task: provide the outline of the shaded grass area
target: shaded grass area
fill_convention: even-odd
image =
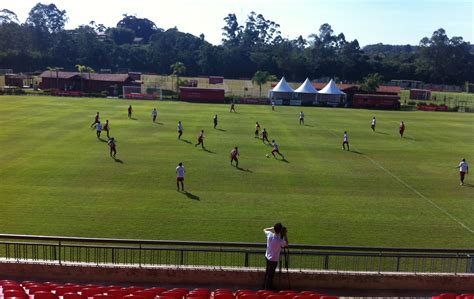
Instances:
[[[229,113],[227,105],[190,104],[186,103],[38,97],[6,97],[0,97],[0,201],[0,230],[5,233],[125,238],[260,242],[265,241],[261,229],[281,220],[289,229],[290,242],[301,244],[420,247],[474,247],[474,234],[461,225],[474,229],[474,182],[468,175],[467,186],[459,187],[457,166],[461,157],[473,162],[473,141],[474,115],[455,113],[407,112],[317,108],[278,107],[274,113],[268,106],[237,105],[237,113]],[[111,136],[116,137],[119,163],[110,157],[106,143],[98,140],[90,126],[96,111],[101,112],[101,120],[110,120]],[[276,139],[287,161],[265,157],[272,149],[253,136],[255,120],[268,130],[270,140]],[[186,192],[177,192],[174,169],[182,161],[187,169],[185,185]],[[240,150],[240,170],[230,165],[229,152],[236,145]],[[200,129],[205,129],[205,143],[207,151],[193,146]],[[343,151],[341,146],[343,130],[348,130],[352,152]],[[179,119],[184,123],[184,134],[181,141],[177,139],[176,124]],[[398,124],[403,119],[407,127],[405,139],[398,136]],[[302,108],[306,114],[305,126],[298,126],[298,115]],[[158,107],[158,125],[151,122],[151,109]],[[374,134],[370,128],[370,119],[375,115],[378,121],[377,130]],[[133,104],[135,121],[127,118],[127,106]],[[213,129],[212,116],[219,114],[219,130]],[[425,197],[421,197],[392,176],[397,177]]]

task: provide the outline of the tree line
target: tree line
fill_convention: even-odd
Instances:
[[[0,10],[0,68],[9,68],[25,72],[44,70],[48,67],[74,70],[76,65],[86,65],[96,70],[105,69],[117,71],[126,69],[136,71],[169,74],[173,72],[172,65],[180,61],[185,67],[184,75],[192,76],[205,75],[219,75],[229,78],[251,78],[258,71],[278,76],[284,76],[291,81],[302,81],[306,78],[336,78],[341,81],[360,82],[366,75],[377,73],[386,81],[393,79],[421,80],[429,83],[446,84],[462,84],[466,81],[474,82],[474,58],[470,44],[461,37],[449,37],[441,27],[429,37],[423,37],[417,46],[393,46],[380,44],[367,46],[362,49],[356,39],[349,42],[342,33],[335,33],[329,24],[322,24],[316,32],[306,37],[300,36],[294,39],[282,38],[279,24],[252,11],[243,24],[239,23],[235,14],[228,14],[223,20],[221,45],[214,45],[206,41],[204,34],[197,36],[179,31],[176,27],[164,30],[148,19],[125,14],[115,27],[107,27],[94,21],[71,30],[65,30],[68,14],[54,5],[38,3],[31,9],[25,22],[20,22],[14,12],[7,9]]]

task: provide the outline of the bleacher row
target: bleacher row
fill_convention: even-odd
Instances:
[[[229,289],[217,289],[213,290],[205,288],[197,288],[190,290],[186,288],[174,288],[168,289],[160,287],[154,287],[148,288],[132,286],[126,287],[115,285],[105,286],[89,284],[85,285],[80,285],[73,283],[69,283],[61,284],[49,282],[42,283],[33,281],[27,281],[19,282],[11,280],[1,280],[0,285],[1,289],[0,294],[0,299],[338,299],[338,296],[329,296],[311,291],[306,291],[298,292],[289,290],[277,292],[265,290],[254,291],[252,290],[243,290],[233,291]]]

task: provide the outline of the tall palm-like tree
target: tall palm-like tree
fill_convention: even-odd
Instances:
[[[50,74],[51,80],[53,75],[53,71],[56,72],[56,89],[59,89],[59,71],[64,69],[61,67],[47,67],[47,68],[50,72]]]
[[[83,65],[78,65],[80,64],[76,65],[76,68],[80,74],[81,80],[81,93],[83,90],[83,79],[82,74],[84,73],[88,73],[88,78],[90,83],[91,77],[91,73],[95,73],[95,72],[91,67]]]
[[[183,74],[186,70],[184,63],[183,63],[179,61],[176,62],[170,66],[170,67],[173,72],[172,74],[177,78],[176,86],[176,90],[178,93],[179,83],[179,75]]]
[[[259,85],[259,95],[261,98],[262,89],[262,85],[270,81],[275,81],[276,79],[277,78],[273,75],[271,75],[266,71],[257,71],[252,78],[252,83]]]

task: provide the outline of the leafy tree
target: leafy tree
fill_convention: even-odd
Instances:
[[[130,44],[132,44],[135,37],[135,33],[133,30],[126,28],[118,27],[116,28],[111,28],[108,32],[108,33],[117,45]]]
[[[7,9],[3,9],[1,10],[0,11],[0,24],[11,23],[20,24],[20,22],[17,16],[13,11]]]
[[[170,66],[173,75],[176,76],[177,80],[176,85],[176,90],[178,93],[179,89],[179,76],[185,72],[186,72],[186,67],[183,62],[178,61],[176,62]]]
[[[58,9],[55,4],[51,4],[47,5],[38,3],[30,10],[26,23],[29,25],[31,25],[38,29],[42,31],[46,31],[50,33],[57,33],[63,30],[66,22],[67,22],[66,11]]]
[[[270,81],[272,81],[276,80],[276,77],[274,75],[270,75],[267,71],[257,71],[252,78],[252,83],[260,85],[259,86],[259,95],[261,98],[261,93],[262,85]]]
[[[158,29],[154,22],[148,19],[144,18],[138,18],[135,16],[124,14],[122,19],[117,23],[117,28],[123,28],[128,29],[134,32],[135,36],[142,38],[147,42],[149,41],[150,37],[158,31],[163,31],[162,29]]]
[[[382,77],[380,74],[376,73],[372,74],[367,75],[369,76],[364,77],[364,81],[362,85],[361,84],[361,89],[366,92],[370,93],[374,93],[380,85],[382,82]]]
[[[223,41],[224,46],[235,47],[239,45],[241,39],[243,26],[239,25],[237,18],[235,14],[229,14],[223,19],[226,23],[226,25],[222,28],[223,32],[222,34],[223,36],[222,43]]]

